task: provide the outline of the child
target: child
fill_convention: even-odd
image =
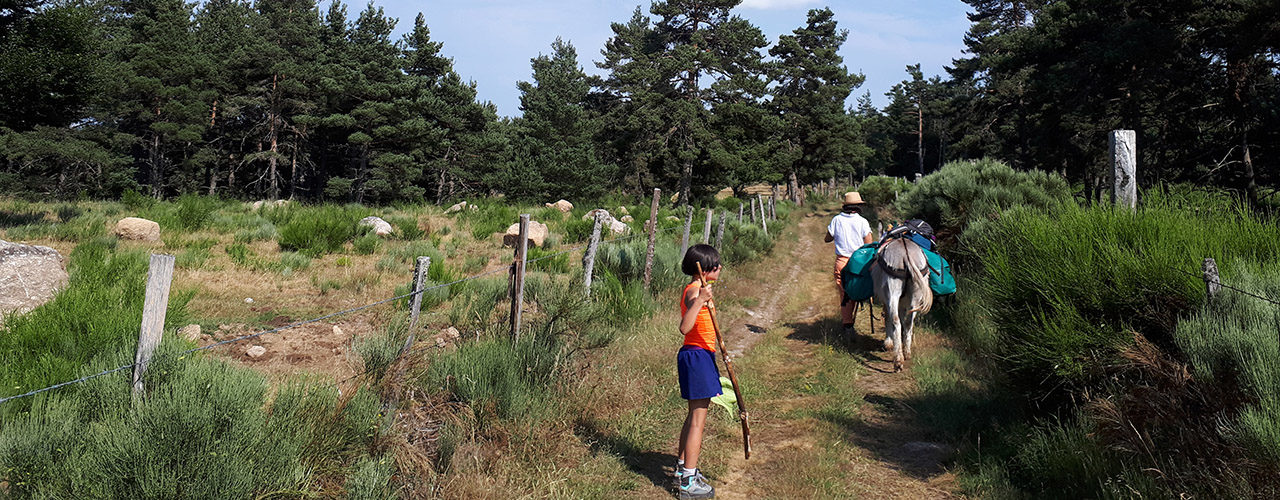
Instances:
[[[681,313],[680,331],[684,336],[683,345],[677,355],[678,375],[682,398],[688,400],[688,412],[680,435],[676,471],[679,482],[679,495],[681,499],[701,499],[714,497],[714,490],[699,472],[698,463],[705,420],[711,398],[721,394],[720,376],[715,361],[715,332],[707,305],[713,298],[710,286],[701,286],[697,264],[701,265],[702,277],[709,283],[718,279],[722,269],[717,251],[711,245],[699,244],[688,249],[682,263],[682,271],[693,278],[683,291],[680,307]]]

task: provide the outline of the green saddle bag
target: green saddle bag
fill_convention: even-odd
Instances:
[[[878,242],[865,245],[854,251],[846,265],[842,270],[842,281],[845,293],[849,299],[858,302],[868,300],[873,294],[873,283],[870,271],[871,264],[875,259]],[[947,295],[955,293],[957,289],[956,281],[952,273],[950,264],[940,255],[929,250],[922,249],[925,255],[929,268],[929,279],[930,287],[935,295]]]

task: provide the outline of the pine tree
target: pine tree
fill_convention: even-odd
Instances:
[[[771,103],[774,111],[786,124],[780,129],[785,152],[786,175],[794,190],[800,178],[806,181],[846,175],[870,153],[859,140],[856,123],[844,110],[844,103],[852,91],[864,81],[863,75],[850,74],[838,52],[847,37],[847,30],[839,30],[831,9],[809,10],[806,26],[796,29],[791,35],[783,35],[769,53],[778,59],[772,79],[776,82]]]
[[[759,50],[767,44],[759,29],[730,12],[741,0],[673,0],[654,2],[650,9],[656,20],[652,22],[637,10],[629,24],[613,24],[614,36],[607,45],[600,67],[612,72],[605,84],[614,95],[615,106],[611,109],[611,126],[621,128],[643,147],[661,146],[658,153],[641,157],[645,164],[660,166],[650,170],[663,185],[675,184],[679,203],[687,203],[696,180],[700,194],[722,180],[718,176],[720,168],[740,162],[712,127],[714,107],[752,99],[753,95],[753,75],[763,74],[763,62]]]
[[[153,196],[160,198],[166,194],[167,175],[187,163],[207,128],[208,90],[201,79],[200,66],[187,63],[197,58],[191,20],[192,6],[180,0],[130,0],[125,2],[121,29],[122,41],[117,55],[122,76],[119,80],[123,91],[118,95],[117,108],[121,129],[136,136],[145,155],[142,161]]]
[[[500,186],[508,196],[519,199],[594,199],[603,194],[607,186],[614,185],[613,179],[615,168],[602,162],[595,143],[600,121],[587,110],[591,85],[588,77],[578,64],[576,48],[558,38],[552,45],[552,54],[539,56],[531,60],[533,72],[533,82],[518,82],[523,116],[512,121],[512,155],[508,168],[489,184]]]

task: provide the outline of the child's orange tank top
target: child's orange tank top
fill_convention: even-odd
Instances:
[[[693,327],[685,336],[683,345],[700,347],[714,353],[716,352],[715,343],[715,331],[710,312],[706,306],[704,306],[698,313],[696,321]],[[691,287],[700,287],[699,282],[692,282],[685,287],[680,300],[680,310],[682,319],[687,311],[687,306],[685,300]]]

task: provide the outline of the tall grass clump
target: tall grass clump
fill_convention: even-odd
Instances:
[[[1016,208],[983,226],[970,243],[984,273],[975,282],[999,331],[995,346],[1013,369],[1027,371],[1028,380],[1051,376],[1068,383],[1084,382],[1113,360],[1119,349],[1127,345],[1128,331],[1136,331],[1160,345],[1171,346],[1173,328],[1179,316],[1191,310],[1203,299],[1203,282],[1197,278],[1202,258],[1213,256],[1219,261],[1280,259],[1280,226],[1237,211],[1206,213],[1198,217],[1182,209],[1150,204],[1134,212],[1104,206],[1084,208],[1069,206],[1051,214],[1028,208]]]
[[[361,390],[342,405],[334,388],[292,382],[274,392],[261,374],[208,359],[179,359],[173,349],[163,349],[149,372],[147,397],[135,400],[130,393],[127,372],[104,377],[39,398],[29,412],[6,420],[0,432],[0,468],[9,484],[8,495],[19,498],[176,498],[255,497],[282,491],[310,494],[318,493],[320,481],[343,478],[343,464],[360,459],[378,437],[380,404],[376,396]],[[117,349],[110,363],[122,363],[132,359],[132,349]],[[87,366],[86,372],[100,370],[103,362]]]
[[[314,258],[341,250],[344,244],[357,235],[357,222],[367,214],[368,210],[358,206],[343,206],[323,205],[314,207],[296,207],[290,206],[270,211],[271,217],[284,222],[282,227],[277,221],[279,229],[278,242],[282,249],[296,251]]]
[[[1175,336],[1179,347],[1184,351],[1197,380],[1247,394],[1246,403],[1234,421],[1222,428],[1223,437],[1235,442],[1247,449],[1254,460],[1265,463],[1273,469],[1280,469],[1280,338],[1277,334],[1277,327],[1280,323],[1280,306],[1224,288],[1215,299],[1177,325]],[[1280,269],[1273,264],[1263,265],[1242,265],[1223,269],[1223,282],[1260,296],[1280,299]]]
[[[485,413],[485,408],[492,408],[497,417],[506,419],[523,418],[539,419],[555,409],[547,405],[558,374],[570,368],[573,358],[584,351],[607,345],[612,339],[614,328],[610,323],[611,315],[604,307],[585,298],[579,289],[566,281],[532,280],[529,299],[538,303],[539,312],[531,316],[517,341],[504,334],[484,335],[474,341],[462,343],[456,351],[439,354],[431,361],[423,380],[430,387],[444,387],[459,400],[468,403],[479,415]]]
[[[961,292],[975,295],[953,311],[956,325],[975,320],[972,326],[953,328],[981,358],[992,359],[1030,415],[1055,415],[1036,424],[1031,441],[1002,432],[988,452],[1010,462],[1008,479],[1023,492],[1072,491],[1083,497],[1141,496],[1168,497],[1184,493],[1200,497],[1269,496],[1275,494],[1274,474],[1280,447],[1275,400],[1280,388],[1280,342],[1275,338],[1276,312],[1274,305],[1249,304],[1225,291],[1219,301],[1205,306],[1200,264],[1208,256],[1223,265],[1225,283],[1236,281],[1267,296],[1280,293],[1275,270],[1263,272],[1257,266],[1280,259],[1280,224],[1255,216],[1241,204],[1222,197],[1177,187],[1149,191],[1136,212],[1108,206],[1015,207],[973,224],[964,250],[976,264]],[[1191,362],[1190,378],[1182,362]]]
[[[473,238],[480,240],[488,239],[494,233],[505,231],[510,225],[519,221],[519,216],[517,208],[502,202],[487,200],[470,206],[462,212],[462,219],[469,223]],[[473,211],[470,207],[477,207]]]
[[[603,244],[598,248],[596,270],[610,273],[622,282],[638,282],[643,280],[647,248],[647,241],[641,238],[637,238],[620,243]],[[683,283],[685,278],[680,269],[681,257],[678,246],[665,238],[659,238],[655,245],[654,260],[651,273],[651,289],[656,291],[678,287]]]

